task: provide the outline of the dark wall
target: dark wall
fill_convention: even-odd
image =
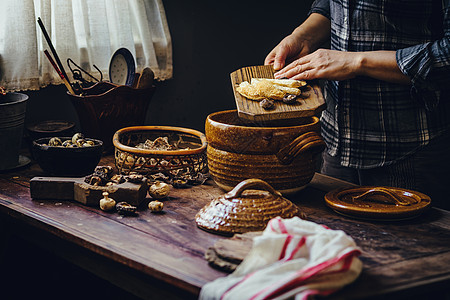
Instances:
[[[174,72],[173,79],[157,83],[157,88],[149,106],[146,121],[146,125],[167,125],[187,127],[203,131],[205,119],[211,112],[235,108],[229,74],[235,70],[245,66],[263,64],[265,57],[271,49],[305,19],[312,0],[282,0],[274,1],[258,0],[199,1],[173,0],[163,0],[172,40]],[[65,93],[65,86],[51,86],[36,92],[27,92],[30,96],[27,109],[26,123],[52,119],[64,119],[74,121],[79,126],[77,115]]]

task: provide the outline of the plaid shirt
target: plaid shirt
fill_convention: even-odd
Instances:
[[[313,3],[310,13],[320,13],[331,20],[331,48],[336,50],[351,51],[395,50],[397,63],[402,72],[411,78],[412,85],[395,84],[366,77],[360,77],[343,81],[326,81],[324,92],[328,108],[321,114],[322,133],[330,155],[341,157],[341,165],[358,168],[371,168],[390,164],[418,150],[434,138],[442,134],[450,129],[450,21],[448,1],[434,0],[412,0],[408,1],[390,0],[317,0]]]

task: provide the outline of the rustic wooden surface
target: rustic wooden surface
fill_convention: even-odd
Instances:
[[[125,182],[111,186],[94,186],[89,184],[84,181],[85,177],[61,177],[37,176],[30,179],[30,194],[33,199],[73,200],[85,205],[94,206],[98,206],[99,200],[103,198],[103,192],[108,192],[110,198],[114,199],[117,203],[123,201],[135,206],[139,206],[146,198],[148,187],[147,179],[140,183]]]
[[[163,287],[167,296],[182,298],[196,298],[201,288],[205,283],[228,274],[210,267],[204,257],[205,251],[217,242],[226,238],[198,229],[193,218],[198,210],[210,201],[223,193],[211,180],[200,186],[186,189],[173,189],[169,199],[164,202],[164,214],[152,214],[147,208],[148,198],[141,204],[137,217],[124,217],[114,213],[103,212],[99,208],[86,206],[70,200],[31,200],[28,181],[35,176],[44,176],[38,166],[33,164],[20,170],[0,174],[0,218],[15,225],[10,228],[33,228],[29,239],[46,244],[56,242],[50,246],[67,259],[141,297],[155,295],[156,287]],[[328,299],[360,299],[380,296],[405,297],[447,288],[450,281],[450,213],[439,209],[432,209],[416,219],[393,222],[378,222],[352,219],[336,214],[326,206],[323,199],[326,192],[348,184],[317,173],[310,185],[290,199],[306,213],[308,219],[335,229],[341,229],[354,238],[362,250],[363,272],[356,282],[333,295]],[[102,164],[112,164],[112,157],[102,158]]]
[[[242,262],[252,247],[254,237],[262,234],[262,231],[257,231],[253,232],[249,232],[241,234],[236,234],[228,239],[223,239],[219,240],[212,246],[206,251],[205,256],[206,260],[214,267],[216,267],[227,272],[231,272],[235,270],[238,265]]]
[[[294,104],[286,104],[281,101],[275,101],[275,108],[271,110],[265,110],[259,105],[259,101],[251,100],[244,97],[236,91],[236,88],[241,82],[246,81],[250,82],[252,78],[274,78],[274,72],[272,66],[268,65],[264,66],[254,66],[244,67],[235,71],[230,74],[232,86],[236,104],[238,115],[242,120],[254,123],[260,123],[275,124],[289,120],[315,116],[319,112],[325,108],[325,102],[321,90],[317,84],[308,85],[302,93],[301,99]]]

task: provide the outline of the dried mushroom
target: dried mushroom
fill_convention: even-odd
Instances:
[[[161,202],[156,200],[154,201],[149,202],[148,207],[149,208],[151,212],[161,212],[163,210],[164,204]]]
[[[143,182],[144,178],[144,176],[139,174],[131,174],[127,176],[125,176],[125,180],[133,183],[139,183]]]
[[[49,146],[62,146],[62,142],[60,138],[56,137],[52,137],[51,139],[50,137],[49,143],[48,141]]]
[[[77,146],[73,144],[71,140],[67,140],[65,141],[60,145],[67,148],[70,147],[75,147]]]
[[[84,140],[85,138],[84,134],[80,133],[75,133],[72,137],[71,139],[72,143],[77,144],[77,141],[80,140]]]
[[[275,104],[273,100],[268,99],[264,99],[259,102],[261,103],[259,103],[262,108],[266,110],[270,110],[274,108],[275,108]]]
[[[67,148],[80,147],[90,147],[95,145],[95,142],[91,140],[87,140],[85,139],[83,134],[81,133],[76,133],[69,139],[63,141],[59,138],[57,137],[53,137],[49,139],[48,146],[55,147],[63,147]]]
[[[287,104],[291,104],[296,102],[298,96],[293,94],[286,94],[283,98],[283,100],[282,101]]]
[[[170,180],[170,177],[166,175],[163,173],[159,172],[159,173],[149,175],[151,180],[154,181],[162,181],[166,182],[166,181]]]
[[[108,177],[112,176],[113,170],[114,172],[113,167],[109,166],[98,166],[95,168],[95,172],[100,172],[108,175]]]
[[[114,175],[110,178],[110,182],[117,184],[121,184],[121,183],[125,182],[125,177],[123,175],[117,174],[115,175]]]
[[[99,186],[105,186],[112,176],[113,170],[113,168],[109,166],[97,166],[95,169],[93,174],[86,176],[84,181],[89,184]]]
[[[185,149],[190,149],[188,148],[181,148],[180,145],[183,141],[181,135],[178,140],[172,144],[169,141],[168,137],[166,136],[164,137],[158,137],[154,140],[147,139],[144,143],[136,144],[136,148],[140,149],[153,150],[167,151]]]
[[[85,178],[85,182],[91,185],[95,186],[99,186],[103,185],[103,182],[101,177],[97,175],[93,175],[93,174],[86,177]]]
[[[185,178],[174,178],[172,181],[172,185],[176,188],[185,188],[189,186],[188,180]]]
[[[131,205],[126,202],[120,202],[116,204],[116,210],[117,210],[119,214],[133,216],[131,215],[135,215],[137,210],[137,207]]]

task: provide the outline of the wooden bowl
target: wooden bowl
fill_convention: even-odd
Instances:
[[[210,174],[219,187],[228,191],[242,181],[249,178],[257,178],[265,181],[277,190],[285,194],[292,194],[304,188],[314,175],[319,161],[319,155],[326,145],[320,135],[320,125],[317,117],[311,117],[301,120],[300,125],[290,125],[275,127],[259,127],[242,124],[235,110],[213,113],[207,117],[205,128],[208,144],[207,155]]]
[[[134,126],[120,129],[114,134],[113,141],[115,148],[115,163],[120,174],[128,174],[131,172],[136,172],[145,176],[157,173],[163,173],[171,178],[181,174],[196,177],[198,174],[207,172],[207,161],[206,154],[207,142],[204,134],[196,130],[186,128],[167,126]],[[168,137],[169,144],[182,140],[179,146],[186,149],[176,150],[158,150],[140,149],[135,146],[148,140],[154,140],[159,137]]]
[[[48,143],[51,137],[45,137],[33,141],[32,148],[34,158],[44,172],[54,176],[71,177],[80,177],[92,174],[95,168],[98,164],[101,158],[103,149],[103,142],[100,140],[86,138],[86,140],[90,140],[94,142],[94,146],[84,147],[76,147],[72,148],[68,147],[54,146],[48,146]],[[71,137],[59,137],[62,141],[71,139]]]

